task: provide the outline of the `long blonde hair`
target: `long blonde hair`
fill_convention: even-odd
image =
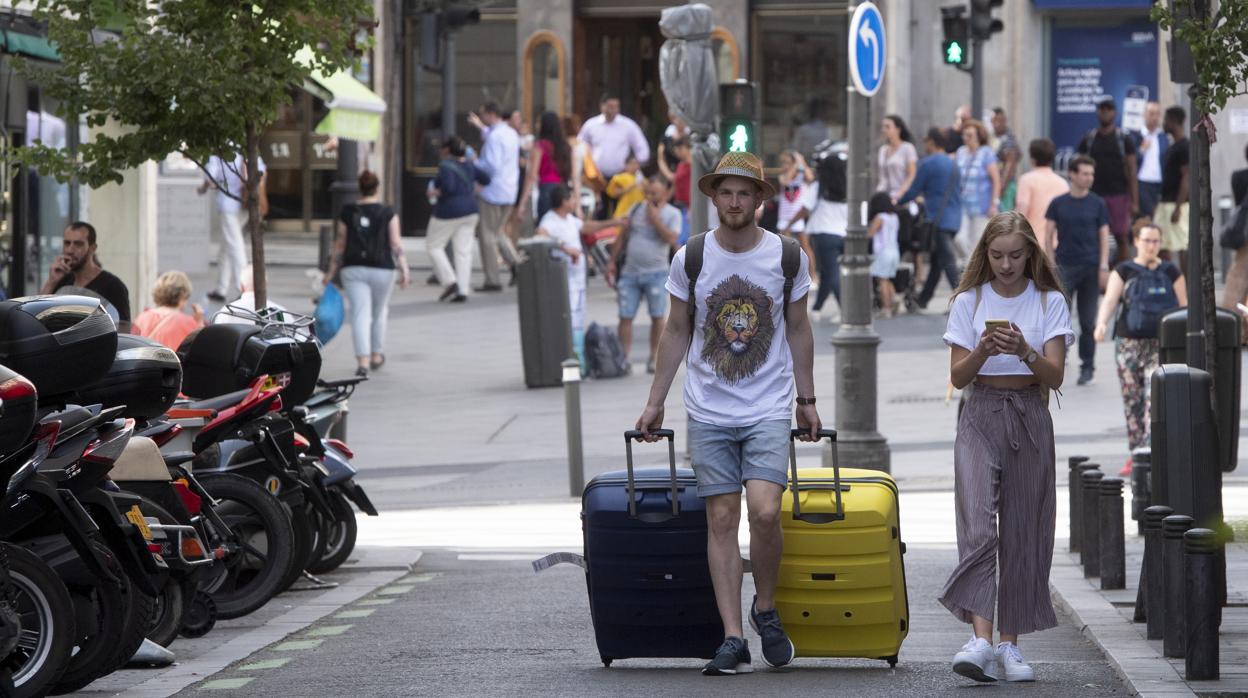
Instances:
[[[969,259],[959,284],[952,295],[950,301],[962,292],[978,287],[994,278],[988,259],[988,247],[997,238],[1014,234],[1022,236],[1029,250],[1029,258],[1023,274],[1033,281],[1040,292],[1055,291],[1066,295],[1051,262],[1041,249],[1033,228],[1023,214],[1017,211],[1009,211],[998,214],[990,219]]]

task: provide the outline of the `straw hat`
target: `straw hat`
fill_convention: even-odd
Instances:
[[[714,170],[700,177],[698,184],[699,190],[708,197],[713,198],[715,193],[715,189],[720,179],[726,176],[735,176],[751,180],[758,185],[764,199],[769,199],[775,196],[776,192],[774,186],[763,177],[762,163],[758,157],[748,152],[729,152],[722,157]]]

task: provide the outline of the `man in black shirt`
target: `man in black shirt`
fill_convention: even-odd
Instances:
[[[1186,252],[1188,245],[1188,214],[1190,146],[1185,134],[1185,112],[1180,106],[1172,106],[1165,111],[1163,126],[1172,143],[1166,152],[1162,167],[1162,177],[1160,201],[1154,215],[1154,222],[1162,232],[1162,259],[1172,260],[1177,252],[1180,268],[1186,268]]]
[[[1081,142],[1078,149],[1081,154],[1089,155],[1096,163],[1095,178],[1091,191],[1104,199],[1110,214],[1110,229],[1117,243],[1117,259],[1122,262],[1128,258],[1129,233],[1132,213],[1139,210],[1137,151],[1135,140],[1116,127],[1116,107],[1112,98],[1106,98],[1097,105],[1098,127],[1087,134]]]
[[[119,329],[125,331],[129,329],[130,317],[129,292],[124,283],[116,276],[102,269],[97,260],[97,237],[95,228],[89,223],[78,221],[70,224],[63,232],[63,253],[54,259],[47,279],[40,292],[44,294],[55,293],[58,289],[68,286],[83,288],[98,294],[116,308],[119,318]]]

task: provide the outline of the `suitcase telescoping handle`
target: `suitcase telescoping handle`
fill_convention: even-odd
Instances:
[[[817,434],[820,439],[827,438],[831,440],[832,454],[833,488],[835,499],[836,509],[834,513],[820,513],[802,514],[800,509],[799,482],[795,444],[798,437],[808,434],[810,429],[792,429],[790,443],[791,490],[793,502],[793,519],[814,524],[821,524],[844,520],[845,517],[842,498],[837,443],[837,433],[835,429],[820,429]]]
[[[649,430],[649,434],[668,440],[669,459],[671,478],[671,499],[672,507],[671,518],[679,516],[680,512],[675,450],[674,443],[675,430],[667,429]],[[625,432],[627,471],[627,488],[629,512],[630,518],[638,518],[636,507],[634,469],[632,451],[632,441],[643,438],[643,432],[639,430],[630,430]],[[663,515],[663,520],[670,518]]]

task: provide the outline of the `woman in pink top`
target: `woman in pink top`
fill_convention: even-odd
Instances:
[[[572,178],[572,149],[565,136],[559,116],[552,112],[544,112],[540,118],[538,138],[530,154],[524,185],[519,199],[520,203],[513,216],[518,218],[519,210],[527,207],[528,197],[536,184],[538,192],[538,204],[537,219],[539,220],[552,208],[550,194],[558,184],[569,185]]]
[[[171,271],[163,274],[156,281],[152,293],[156,307],[146,309],[133,321],[131,329],[134,334],[150,338],[172,349],[177,349],[188,334],[204,325],[204,312],[198,304],[192,304],[192,314],[188,315],[182,312],[192,294],[192,286],[186,274],[179,271]]]
[[[1050,139],[1035,139],[1029,145],[1029,152],[1032,162],[1032,169],[1019,178],[1015,205],[1015,209],[1023,214],[1031,224],[1041,244],[1041,250],[1047,250],[1047,227],[1045,221],[1045,215],[1051,200],[1069,191],[1069,183],[1053,171],[1051,166],[1056,154],[1056,145]]]

